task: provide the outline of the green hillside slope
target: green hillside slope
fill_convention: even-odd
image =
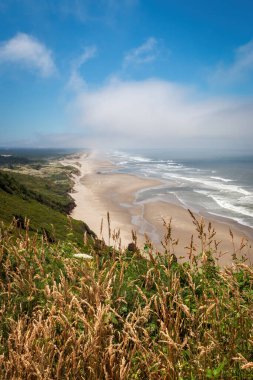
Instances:
[[[45,161],[43,164],[39,163],[37,167],[35,162],[31,165],[19,165],[7,170],[0,170],[0,219],[6,223],[11,223],[15,217],[20,231],[25,231],[29,219],[29,232],[43,234],[48,240],[52,242],[69,239],[71,241],[83,245],[84,234],[95,239],[95,235],[84,222],[75,220],[68,215],[75,205],[73,200],[68,193],[70,192],[73,184],[71,177],[72,174],[78,172],[74,167],[60,165],[58,161],[49,162]]]

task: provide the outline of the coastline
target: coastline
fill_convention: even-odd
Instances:
[[[86,222],[99,238],[103,238],[107,244],[113,245],[112,235],[120,229],[120,241],[116,243],[124,248],[132,241],[132,230],[136,231],[138,245],[142,248],[146,240],[145,233],[152,242],[157,250],[161,250],[162,246],[160,242],[163,238],[165,231],[163,224],[163,219],[168,223],[172,218],[172,238],[180,242],[173,249],[175,254],[178,258],[183,256],[187,259],[187,247],[190,243],[192,234],[196,248],[196,253],[200,253],[200,242],[192,218],[187,210],[183,206],[158,200],[136,202],[136,195],[140,190],[163,186],[163,182],[155,179],[149,179],[138,177],[132,174],[120,174],[111,172],[115,166],[111,163],[92,154],[83,154],[79,158],[64,160],[63,164],[69,164],[78,168],[81,174],[80,176],[74,176],[74,186],[71,195],[77,205],[70,214],[74,218]],[[232,260],[231,253],[239,250],[242,239],[249,245],[244,248],[244,253],[252,263],[253,255],[252,249],[253,241],[249,229],[234,222],[205,213],[202,215],[196,214],[197,221],[203,217],[206,230],[210,221],[216,232],[212,244],[221,241],[217,250],[217,259],[221,265],[229,264]],[[111,232],[109,235],[107,216],[108,211],[110,215],[110,228]],[[230,228],[234,237],[234,245],[230,235]],[[101,223],[103,219],[103,227],[101,232]]]

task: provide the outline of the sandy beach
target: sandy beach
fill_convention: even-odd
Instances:
[[[146,188],[158,187],[163,185],[160,181],[151,179],[141,178],[133,175],[112,173],[113,164],[92,154],[83,154],[78,159],[64,160],[63,164],[70,164],[77,167],[81,174],[74,177],[75,184],[71,195],[76,202],[76,206],[71,216],[76,219],[85,221],[94,232],[107,243],[113,245],[113,235],[120,229],[121,246],[126,247],[132,240],[132,231],[136,232],[139,246],[143,248],[147,236],[153,243],[156,249],[162,250],[161,240],[163,239],[166,230],[163,225],[164,220],[167,224],[172,219],[172,236],[175,244],[171,248],[178,258],[183,257],[187,259],[189,251],[186,247],[190,244],[192,234],[196,255],[201,249],[201,243],[189,212],[182,206],[160,201],[136,202],[136,192]],[[203,218],[207,237],[209,221],[215,229],[216,233],[212,240],[212,247],[219,242],[218,247],[215,247],[217,259],[221,265],[229,264],[232,260],[231,255],[235,250],[237,254],[242,243],[246,245],[243,252],[252,263],[253,259],[252,245],[253,247],[252,231],[228,220],[219,220],[208,215]],[[110,215],[110,227],[111,233],[109,235],[107,215],[108,211]],[[206,239],[205,250],[208,250],[208,239]],[[195,215],[198,221],[203,217]],[[230,233],[230,228],[233,235],[233,243]]]

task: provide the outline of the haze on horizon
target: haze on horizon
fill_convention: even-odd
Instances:
[[[253,5],[250,1],[224,0],[182,2],[158,0],[64,0],[60,2],[26,0],[0,1],[0,146],[43,147],[71,147],[112,148],[157,147],[166,148],[238,149],[252,152],[253,128],[253,26],[252,21]]]

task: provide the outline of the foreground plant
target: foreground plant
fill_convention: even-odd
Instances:
[[[136,247],[136,237],[133,233],[134,243],[131,251],[115,249],[119,234],[110,231],[110,237],[115,242],[114,247],[107,247],[101,242],[87,246],[84,250],[93,256],[92,260],[84,258],[71,243],[50,244],[41,237],[18,236],[13,233],[13,226],[2,226],[0,230],[0,335],[0,379],[7,379],[86,379],[188,379],[253,379],[253,268],[241,259],[235,249],[233,266],[220,269],[214,258],[217,248],[214,231],[210,226],[206,227],[193,216],[201,245],[200,253],[195,250],[195,243],[191,241],[188,248],[189,261],[178,263],[172,251],[177,242],[172,236],[171,223],[165,223],[166,232],[163,244],[164,252],[156,253],[148,240],[142,253]]]

